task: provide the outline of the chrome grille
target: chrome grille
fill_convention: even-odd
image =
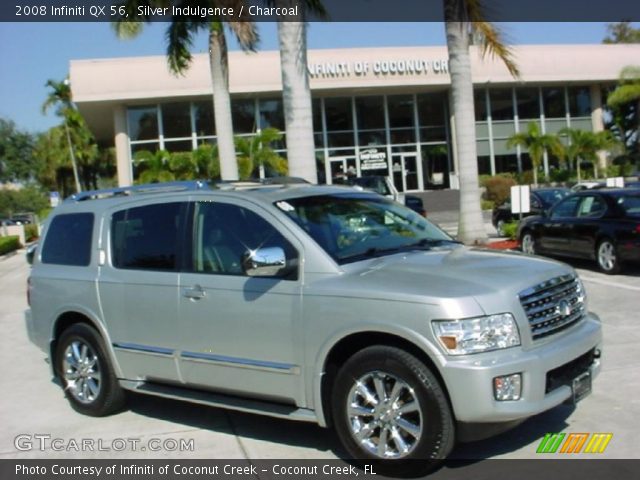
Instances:
[[[575,275],[566,275],[557,277],[527,289],[519,293],[519,298],[528,319],[534,340],[539,339],[558,332],[580,321],[585,316],[585,296],[582,284]]]

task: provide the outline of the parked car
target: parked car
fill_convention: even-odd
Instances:
[[[28,282],[30,309],[25,316],[29,338],[44,351],[73,409],[95,417],[109,414],[123,406],[125,390],[314,423],[335,429],[349,456],[375,462],[396,472],[426,468],[448,456],[456,441],[491,435],[567,401],[577,402],[587,395],[600,368],[602,347],[601,322],[587,310],[584,288],[573,268],[551,260],[462,246],[423,217],[386,197],[344,186],[228,184],[221,188],[197,182],[150,185],[76,194],[57,207],[47,219]]]
[[[570,189],[562,188],[542,188],[530,191],[530,212],[522,214],[523,218],[528,216],[539,215],[549,208],[557,202],[571,193]],[[492,223],[499,235],[504,237],[504,224],[519,220],[519,214],[513,214],[511,211],[511,202],[508,200],[501,205],[494,208],[492,214]]]
[[[531,254],[546,254],[596,260],[599,268],[606,274],[617,274],[626,262],[636,261],[640,260],[640,189],[604,189],[579,192],[564,199],[543,215],[526,218],[519,227],[518,234],[523,252]]]

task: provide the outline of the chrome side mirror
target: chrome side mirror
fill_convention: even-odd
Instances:
[[[284,251],[281,247],[265,247],[252,251],[248,251],[243,257],[242,263],[244,271],[248,276],[255,277],[271,277],[280,275],[284,272],[286,265],[286,259]]]

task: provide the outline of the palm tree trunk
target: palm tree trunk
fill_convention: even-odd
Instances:
[[[67,142],[69,150],[70,158],[72,165],[73,172],[76,190],[77,193],[82,192],[82,189],[80,183],[77,165],[74,151],[73,146],[71,140],[70,133],[66,118],[65,117],[64,122]]]
[[[460,0],[444,0],[447,42],[449,57],[449,67],[451,78],[451,89],[456,135],[455,141],[458,156],[460,183],[460,209],[458,233],[458,239],[466,244],[479,244],[486,243],[487,237],[481,210],[475,131],[475,123],[474,102],[469,51],[469,26],[468,22],[448,21],[462,18],[461,14],[464,2]]]
[[[278,29],[281,65],[283,90],[283,101],[285,116],[286,139],[289,175],[303,178],[312,183],[318,183],[315,155],[313,132],[311,96],[307,68],[306,26],[304,20],[303,4],[299,4],[300,13],[298,22],[278,22]],[[292,2],[288,0],[278,0],[278,6],[286,6]]]
[[[220,163],[221,180],[238,180],[238,169],[234,142],[228,76],[228,58],[226,41],[222,25],[211,26],[209,38],[209,54],[213,96],[215,125]]]

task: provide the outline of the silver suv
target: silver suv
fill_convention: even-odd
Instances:
[[[486,436],[567,401],[578,401],[591,391],[591,382],[601,366],[601,324],[597,316],[588,312],[583,284],[569,266],[541,258],[463,247],[426,219],[390,199],[350,188],[306,185],[210,184],[199,182],[135,187],[84,193],[71,198],[55,209],[45,226],[42,246],[35,255],[29,283],[30,310],[26,320],[30,339],[46,353],[73,409],[97,417],[121,408],[126,390],[332,426],[351,456],[401,467],[418,458],[426,465],[448,456],[456,441]]]

